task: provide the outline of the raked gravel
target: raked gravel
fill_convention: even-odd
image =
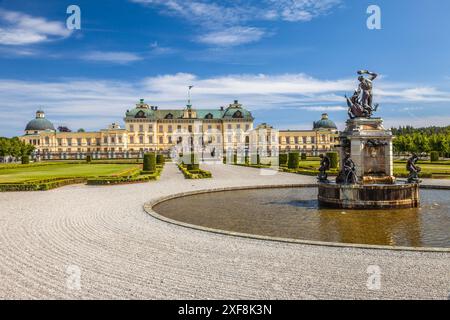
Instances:
[[[257,169],[223,165],[203,165],[213,172],[214,179],[186,181],[173,163],[167,163],[160,181],[141,184],[103,187],[76,185],[45,192],[0,193],[0,298],[7,299],[237,299],[390,299],[448,299],[450,294],[450,253],[392,251],[305,245],[242,238],[189,229],[157,220],[143,210],[143,205],[150,200],[180,192],[225,187],[276,184],[315,183],[315,178],[291,174],[261,175]],[[366,269],[371,265],[378,265],[381,271],[381,289],[369,290],[367,284],[369,276]],[[67,266],[75,266],[81,270],[80,290],[73,287],[73,274]]]

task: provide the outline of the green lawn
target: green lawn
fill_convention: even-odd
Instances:
[[[22,182],[27,180],[40,179],[48,179],[62,177],[87,177],[110,176],[118,175],[134,168],[141,167],[137,164],[81,164],[60,163],[56,164],[35,166],[18,167],[9,169],[7,168],[0,169],[0,183],[9,183]]]

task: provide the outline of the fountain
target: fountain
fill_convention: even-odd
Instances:
[[[320,205],[326,207],[352,209],[415,208],[419,206],[419,181],[416,174],[419,168],[415,166],[415,158],[410,159],[408,166],[411,175],[406,183],[397,182],[393,174],[393,149],[392,144],[393,136],[390,130],[384,129],[382,118],[372,118],[373,113],[378,109],[378,104],[373,104],[372,82],[378,75],[362,69],[359,73],[359,86],[351,98],[347,98],[349,118],[346,123],[346,128],[340,135],[340,142],[339,149],[341,170],[334,184],[326,179],[327,159],[322,158],[321,174],[319,175],[318,198]],[[368,78],[363,77],[368,74]]]

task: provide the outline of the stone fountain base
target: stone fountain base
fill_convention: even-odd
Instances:
[[[419,184],[375,184],[365,185],[361,184],[349,185],[344,185],[332,183],[319,183],[319,193],[318,198],[320,206],[347,209],[377,209],[400,208],[414,208],[418,207],[420,203],[419,198]]]

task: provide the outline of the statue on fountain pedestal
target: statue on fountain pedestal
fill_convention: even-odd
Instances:
[[[407,163],[406,168],[409,172],[408,180],[408,183],[415,183],[417,184],[421,182],[418,176],[418,175],[421,171],[421,168],[418,166],[416,164],[419,158],[418,157],[416,154],[412,154],[412,156],[408,159]]]
[[[321,159],[319,171],[320,172],[317,178],[319,182],[328,182],[328,176],[327,171],[330,170],[331,162],[329,157],[325,155],[321,154],[320,157]]]
[[[351,158],[349,153],[346,153],[346,155],[343,162],[343,167],[338,176],[336,179],[336,183],[341,184],[356,184],[357,182],[356,170],[356,166],[354,162]]]
[[[373,114],[378,108],[378,104],[373,105],[373,92],[372,94],[373,85],[372,81],[376,79],[378,75],[374,73],[367,70],[361,70],[357,72],[359,75],[358,79],[360,83],[357,89],[351,98],[346,97],[349,110],[348,112],[350,119],[359,118],[370,118]],[[370,76],[367,78],[363,77],[366,74]]]

